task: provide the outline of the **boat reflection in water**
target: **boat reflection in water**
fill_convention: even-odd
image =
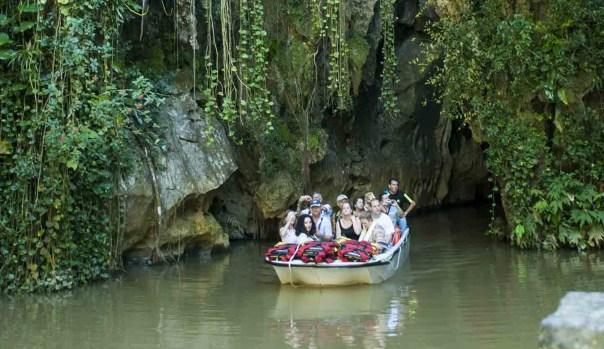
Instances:
[[[270,316],[275,320],[277,330],[283,333],[285,342],[293,348],[351,347],[386,348],[387,337],[401,335],[408,319],[414,316],[417,303],[416,293],[407,286],[384,284],[380,286],[361,286],[342,288],[309,288],[281,286],[274,310]]]

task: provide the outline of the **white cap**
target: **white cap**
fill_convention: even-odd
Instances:
[[[344,200],[348,200],[348,196],[344,194],[341,194],[337,196],[336,201],[338,202]]]

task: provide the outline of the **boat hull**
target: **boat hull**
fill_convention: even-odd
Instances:
[[[291,263],[266,261],[272,265],[281,283],[286,284],[318,286],[336,286],[360,284],[377,284],[389,279],[408,258],[409,250],[409,237],[407,231],[400,243],[393,247],[388,255],[384,258],[380,260],[361,263],[343,263],[338,261],[333,263],[303,263],[300,261],[292,261]]]

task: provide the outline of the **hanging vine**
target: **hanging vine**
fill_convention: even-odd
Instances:
[[[400,112],[398,105],[398,98],[395,92],[396,87],[400,82],[397,69],[398,61],[395,48],[395,37],[394,28],[395,22],[394,13],[396,0],[381,0],[380,5],[380,16],[382,20],[382,30],[383,44],[382,53],[383,59],[382,83],[379,101],[383,106],[385,115],[392,118],[397,116]]]
[[[331,98],[335,103],[335,107],[340,110],[346,110],[350,108],[351,104],[350,88],[351,84],[349,65],[350,50],[347,43],[347,28],[345,14],[345,2],[341,0],[310,0],[308,4],[310,6],[312,30],[313,33],[317,33],[316,38],[318,47],[323,47],[327,54],[327,67],[328,71],[327,80],[327,88]]]
[[[240,105],[240,115],[246,116],[251,124],[253,130],[271,131],[273,115],[272,110],[273,103],[270,99],[270,94],[266,86],[266,80],[268,65],[268,48],[266,44],[267,33],[264,29],[264,12],[262,0],[240,0],[239,58],[239,67],[241,74],[239,83],[241,100]]]
[[[350,89],[350,75],[348,63],[349,59],[349,48],[346,41],[346,23],[344,13],[344,2],[340,0],[326,0],[324,18],[324,30],[330,43],[329,60],[329,65],[328,88],[334,96],[336,100],[336,109],[345,110],[349,109],[351,104]]]
[[[206,115],[217,117],[226,124],[229,137],[240,142],[242,133],[257,136],[272,130],[272,103],[266,84],[268,48],[266,42],[267,33],[264,29],[264,12],[262,0],[239,0],[240,27],[236,34],[233,26],[231,0],[221,0],[218,19],[216,20],[211,0],[205,0],[204,5],[207,16],[206,76],[204,91],[205,102],[204,109]],[[219,34],[215,29],[218,22],[220,26]],[[219,49],[217,42],[221,43]],[[237,133],[238,128],[241,132]]]

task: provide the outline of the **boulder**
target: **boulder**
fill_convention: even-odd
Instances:
[[[300,180],[296,180],[286,171],[282,171],[272,177],[272,179],[260,184],[255,194],[256,202],[264,218],[273,218],[281,216],[290,204],[294,203],[298,196],[302,190],[302,184]]]
[[[555,312],[544,319],[541,323],[541,332],[539,340],[540,349],[589,349],[604,348],[604,293],[598,292],[569,292],[562,299],[558,308]]]
[[[162,131],[159,149],[146,147],[135,136],[133,142],[134,166],[123,182],[122,194],[125,199],[125,224],[122,245],[122,251],[139,248],[147,251],[148,245],[160,248],[164,245],[172,245],[181,242],[185,243],[208,233],[204,229],[197,226],[199,222],[208,221],[202,219],[212,200],[211,191],[222,185],[237,168],[232,153],[229,143],[223,129],[217,121],[202,117],[201,111],[188,93],[167,98],[165,102],[154,118]],[[219,233],[212,233],[209,240],[224,245],[223,236]],[[213,129],[212,134],[206,134],[207,129]]]
[[[349,0],[348,6],[351,14],[351,27],[353,31],[363,36],[367,34],[369,26],[373,18],[375,13],[376,5],[377,0]]]
[[[126,251],[124,255],[128,262],[138,264],[149,264],[157,260],[170,260],[175,259],[182,255],[186,250],[198,249],[207,250],[218,248],[229,248],[229,237],[222,227],[212,215],[204,212],[200,209],[196,210],[187,209],[185,213],[181,213],[170,218],[161,231],[154,229],[148,230],[146,238],[140,240],[133,246]]]

